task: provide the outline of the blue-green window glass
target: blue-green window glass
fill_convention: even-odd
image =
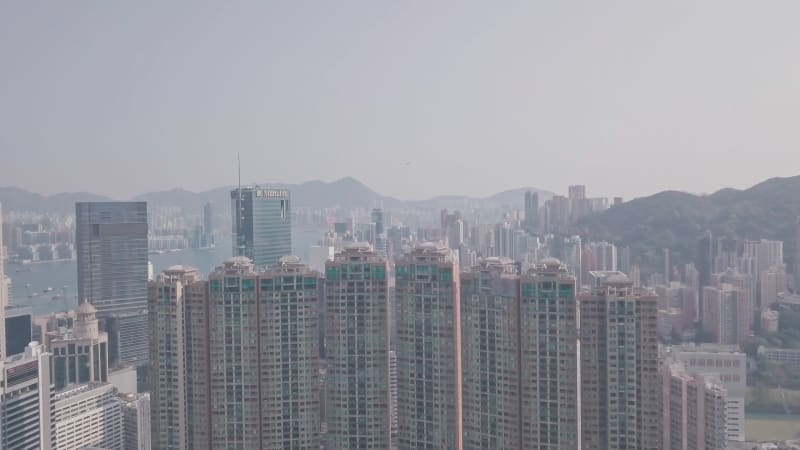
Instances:
[[[573,298],[574,296],[574,287],[573,285],[565,284],[561,284],[559,287],[559,293],[561,298]]]
[[[239,283],[239,278],[235,277],[226,277],[225,280],[225,287],[238,287]]]
[[[245,291],[250,292],[255,290],[255,280],[253,279],[243,279],[242,282],[242,288],[241,286],[242,291]]]
[[[331,280],[340,278],[339,277],[339,272],[338,268],[334,267],[330,267],[326,268],[326,278]]]
[[[274,285],[274,284],[272,279],[262,279],[261,282],[261,290],[266,290],[264,291],[272,290]]]
[[[536,293],[536,291],[535,284],[531,283],[524,283],[522,287],[522,293],[524,297],[534,297]]]
[[[381,266],[376,266],[374,269],[373,274],[373,278],[376,279],[381,280],[385,279],[385,267]]]
[[[222,281],[220,280],[212,280],[211,283],[211,291],[214,292],[218,292],[222,290]]]
[[[440,270],[439,275],[441,281],[446,282],[450,282],[453,280],[452,271],[448,269],[443,269],[445,270]]]
[[[316,289],[316,278],[312,277],[305,277],[303,280],[303,284],[304,288],[309,289]]]

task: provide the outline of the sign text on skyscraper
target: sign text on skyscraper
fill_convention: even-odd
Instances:
[[[275,198],[288,198],[288,190],[264,189],[256,191],[256,197]]]

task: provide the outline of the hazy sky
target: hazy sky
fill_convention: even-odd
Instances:
[[[354,176],[381,193],[407,199],[450,193],[482,195],[526,184],[560,192],[569,184],[586,183],[590,195],[639,196],[670,188],[705,193],[724,186],[745,187],[769,177],[800,174],[800,1],[633,1],[625,2],[496,1],[291,1],[279,2],[7,1],[0,3],[0,185],[16,185],[44,193],[85,190],[123,198],[146,191],[183,187],[194,191],[236,183],[235,153],[242,154],[244,181],[296,182]]]

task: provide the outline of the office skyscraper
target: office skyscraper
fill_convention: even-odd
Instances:
[[[113,343],[111,351],[112,360],[118,359],[122,362],[138,366],[147,362],[147,320],[141,315],[147,306],[148,237],[147,207],[145,202],[78,202],[76,206],[76,237],[78,284],[78,301],[89,301],[97,310],[97,317],[104,322],[109,333],[109,340]],[[109,319],[117,320],[117,324],[113,326],[109,323]]]
[[[398,449],[433,448],[462,449],[461,362],[461,331],[460,288],[458,263],[451,260],[449,249],[425,242],[396,264],[397,335],[398,381]]]
[[[388,264],[365,244],[350,244],[331,261],[326,263],[326,322],[325,327],[327,360],[326,413],[328,427],[327,448],[333,450],[358,449],[391,449],[390,424],[389,358],[389,321]]]
[[[32,308],[29,306],[14,306],[5,308],[5,328],[6,350],[7,355],[12,355],[24,353],[25,349],[30,342],[34,340],[41,341],[41,335],[34,339],[32,334],[33,316]]]
[[[576,280],[558,260],[548,259],[537,265],[527,274],[520,276],[511,260],[491,258],[462,277],[462,329],[464,429],[464,448],[512,448],[579,449],[578,371]]]
[[[276,264],[280,257],[290,255],[292,251],[290,192],[284,189],[263,189],[256,187],[248,187],[232,190],[231,195],[231,203],[233,231],[233,256],[244,256],[250,258],[257,267],[261,267]]]
[[[51,375],[50,354],[45,352],[42,345],[32,341],[26,348],[24,353],[12,356],[4,361],[0,361],[0,448],[7,449],[34,450],[50,450],[53,446],[53,429],[51,419],[54,389],[50,381]]]
[[[596,289],[580,296],[580,322],[581,406],[582,448],[609,450],[657,450],[661,448],[662,417],[657,334],[657,295],[634,288],[631,281],[621,273],[608,276]]]
[[[76,237],[78,280],[78,297],[80,301],[88,300],[96,308],[100,318],[110,315],[139,312],[147,307],[147,259],[148,243],[147,220],[147,207],[145,202],[78,202],[76,206]]]

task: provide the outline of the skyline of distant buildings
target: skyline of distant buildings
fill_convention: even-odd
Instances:
[[[441,227],[412,230],[392,223],[391,214],[380,208],[364,209],[358,219],[337,223],[311,251],[309,263],[291,255],[292,217],[287,190],[248,188],[231,191],[233,255],[205,277],[195,268],[175,265],[152,277],[142,306],[137,295],[142,261],[147,272],[148,231],[147,206],[143,202],[77,203],[75,225],[79,291],[88,294],[69,321],[38,333],[43,343],[1,363],[0,392],[5,400],[21,394],[9,369],[39,358],[39,374],[53,379],[53,385],[40,387],[36,409],[40,421],[49,413],[50,430],[39,429],[37,445],[64,448],[64,442],[118,448],[152,448],[291,447],[314,448],[520,448],[531,445],[544,449],[599,448],[618,449],[725,448],[725,440],[744,441],[746,364],[734,350],[720,356],[720,347],[689,348],[663,345],[699,338],[738,346],[760,331],[778,332],[780,312],[771,305],[786,301],[787,276],[782,241],[724,239],[708,234],[698,241],[699,263],[678,267],[663,248],[663,268],[640,280],[640,268],[631,262],[630,248],[605,241],[583,241],[579,235],[559,235],[589,213],[608,208],[608,202],[586,197],[586,186],[574,185],[566,198],[556,196],[539,207],[537,194],[525,192],[524,208],[493,224],[471,223],[463,212],[441,210]],[[149,398],[121,392],[108,368],[116,363],[140,367],[140,388],[151,389]],[[213,245],[213,209],[206,203],[195,241]],[[793,361],[793,353],[759,352],[779,361]],[[82,431],[89,417],[97,417],[101,426]]]

